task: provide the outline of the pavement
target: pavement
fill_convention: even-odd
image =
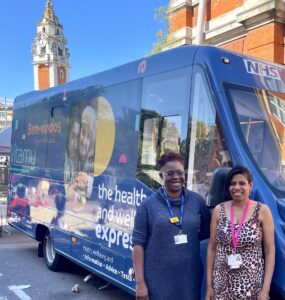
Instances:
[[[15,229],[9,225],[7,224],[8,225],[0,226],[0,243],[2,244],[7,243],[12,243],[15,238],[16,236],[18,241],[19,240],[18,236],[22,236],[24,234],[19,231]],[[26,236],[25,234],[24,238]]]
[[[3,226],[0,229],[0,249],[2,245],[4,248],[5,246],[6,245],[17,244],[36,243],[38,243],[36,241],[24,233],[18,230],[7,224],[8,225]],[[1,296],[0,299],[1,300]]]

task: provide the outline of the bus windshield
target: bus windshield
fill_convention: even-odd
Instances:
[[[285,191],[285,94],[276,93],[260,89],[238,86],[229,84],[225,84],[226,91],[231,99],[237,116],[239,125],[245,141],[252,156],[258,166],[271,185],[280,191]]]

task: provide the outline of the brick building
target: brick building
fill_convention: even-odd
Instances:
[[[9,99],[5,97],[0,97],[0,132],[4,130],[12,125],[13,109],[13,104],[14,100],[13,99]]]
[[[285,0],[183,0],[171,0],[169,3],[169,40],[164,50],[182,45],[196,43],[198,11],[199,11],[199,3],[205,3],[204,20],[203,44],[207,44],[216,45],[228,49],[283,64],[285,63],[284,42],[285,4]]]

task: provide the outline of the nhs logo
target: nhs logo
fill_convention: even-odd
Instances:
[[[275,66],[252,60],[244,59],[244,61],[247,72],[253,74],[264,77],[268,77],[277,80],[281,80],[278,68]]]

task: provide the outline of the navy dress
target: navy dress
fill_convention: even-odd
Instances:
[[[185,196],[182,233],[187,234],[188,244],[174,244],[174,237],[179,233],[179,227],[169,222],[170,214],[164,196],[162,188],[160,188],[143,202],[137,211],[132,240],[134,245],[140,245],[144,247],[144,263],[145,279],[149,292],[149,296],[151,300],[166,300],[170,299],[189,300],[200,300],[201,283],[203,274],[203,268],[200,256],[200,240],[208,238],[210,229],[210,213],[203,198],[199,195],[186,189],[183,190]],[[180,216],[180,211],[181,201],[171,201],[171,205],[175,216]]]

